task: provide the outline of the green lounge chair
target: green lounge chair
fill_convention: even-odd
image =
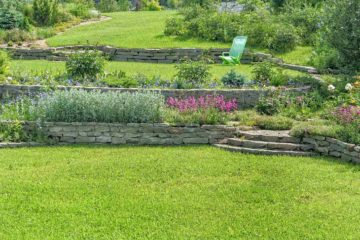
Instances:
[[[247,36],[239,36],[235,38],[234,38],[232,46],[230,50],[230,52],[224,52],[220,58],[223,62],[223,64],[229,64],[233,65],[240,64],[240,60],[245,49],[245,47],[247,40]]]

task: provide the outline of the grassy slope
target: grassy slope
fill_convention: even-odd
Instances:
[[[94,147],[79,146],[75,147],[50,147],[0,150],[0,239],[360,239],[360,194],[360,167],[329,161],[322,158],[307,158],[256,156],[231,153],[209,147]]]
[[[47,39],[48,44],[51,46],[60,46],[78,44],[85,44],[89,43],[93,44],[108,45],[126,48],[174,48],[199,47],[204,48],[225,47],[229,47],[229,44],[224,43],[210,42],[192,39],[188,40],[182,40],[172,37],[165,37],[163,33],[166,19],[176,14],[176,11],[167,11],[155,12],[148,11],[144,12],[120,12],[105,14],[113,19],[99,23],[74,28],[60,35]]]
[[[171,79],[176,71],[173,64],[155,64],[147,63],[125,62],[108,62],[106,65],[106,71],[111,72],[118,70],[125,71],[129,76],[133,75],[137,73],[141,73],[150,76],[156,76],[160,75],[164,78]],[[37,60],[17,60],[15,61],[11,61],[11,71],[32,72],[39,72],[47,70],[52,71],[65,71],[65,62],[57,62]],[[220,79],[222,76],[233,68],[238,72],[243,74],[251,78],[253,66],[251,65],[227,66],[216,64],[211,66],[211,73],[214,75],[212,76]],[[303,74],[296,71],[288,70],[283,71],[293,76]]]
[[[196,48],[228,48],[232,45],[228,43],[212,42],[195,39],[182,39],[174,37],[170,37],[164,36],[163,32],[166,19],[176,14],[176,11],[163,11],[159,12],[121,12],[105,14],[111,17],[111,20],[89,25],[73,28],[60,35],[47,39],[49,46],[58,46],[82,44],[93,44],[108,45],[126,48]],[[290,53],[276,55],[283,58],[286,62],[295,64],[308,65],[308,60],[311,55],[312,47],[299,47]],[[261,49],[252,49],[255,51],[261,51],[268,52],[267,50]]]

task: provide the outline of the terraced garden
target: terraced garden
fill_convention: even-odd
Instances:
[[[359,0],[327,1],[284,0],[252,1],[180,0],[176,1],[138,0],[57,1],[53,0],[0,0],[0,160],[0,239],[309,239],[360,239],[360,200],[360,68],[359,64],[360,4]]]

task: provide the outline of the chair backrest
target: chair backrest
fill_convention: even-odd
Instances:
[[[232,46],[230,50],[230,56],[234,57],[235,58],[240,58],[244,51],[247,41],[247,36],[236,36],[238,37],[234,38]]]

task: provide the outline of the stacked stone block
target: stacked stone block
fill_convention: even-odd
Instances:
[[[325,156],[330,156],[335,157],[347,162],[360,163],[360,146],[358,146],[354,144],[346,143],[336,139],[327,137],[319,136],[305,136],[307,137],[303,138],[303,143],[311,144],[315,146],[314,147],[315,151]]]
[[[81,46],[70,46],[53,48],[43,49],[4,48],[11,53],[13,59],[38,60],[44,60],[63,61],[67,59],[68,55],[74,52],[79,51],[87,50],[91,49],[101,51],[112,61],[140,62],[155,63],[176,63],[183,59],[198,60],[203,56],[209,56],[213,61],[218,63],[221,62],[220,57],[224,51],[228,53],[229,49],[223,49],[215,48],[209,49],[187,48],[150,49],[145,49],[135,48],[131,49],[121,48],[116,48],[108,46]],[[258,62],[273,59],[270,54],[258,53],[251,53],[246,51],[241,60],[244,63]]]
[[[213,126],[207,125],[201,126],[197,125],[173,126],[168,124],[160,123],[151,124],[149,123],[130,123],[126,124],[112,123],[65,123],[57,122],[55,123],[44,123],[41,130],[47,138],[59,143],[102,144],[124,144],[147,145],[176,145],[199,144],[211,144],[219,142],[224,139],[235,135],[236,128],[227,126]]]

